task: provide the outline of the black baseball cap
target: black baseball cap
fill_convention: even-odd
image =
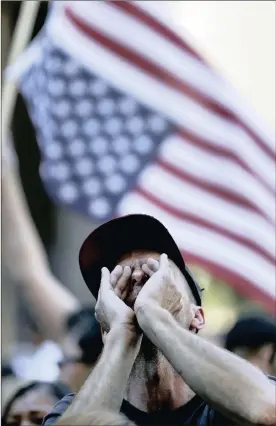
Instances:
[[[276,323],[272,319],[260,316],[248,316],[246,317],[240,318],[234,326],[228,333],[225,340],[225,348],[232,352],[236,348],[242,347],[255,348],[269,343],[276,344]]]
[[[194,279],[185,264],[184,260],[178,247],[170,233],[162,223],[154,217],[143,214],[133,214],[114,219],[100,226],[89,235],[81,246],[79,254],[79,260],[80,268],[83,278],[92,294],[97,298],[101,277],[101,271],[102,267],[107,267],[110,271],[113,270],[122,256],[127,253],[136,250],[144,250],[155,251],[161,254],[166,253],[171,260],[178,266],[186,280],[198,305],[201,305],[201,297],[202,291],[199,285]]]

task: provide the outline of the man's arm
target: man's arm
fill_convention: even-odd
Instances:
[[[39,237],[29,212],[27,204],[15,164],[10,164],[3,158],[2,185],[3,241],[3,257],[11,276],[22,288],[29,303],[29,307],[34,313],[43,331],[48,337],[61,343],[66,335],[65,325],[67,316],[71,313],[80,308],[80,304],[76,297],[53,275],[49,267],[46,254]]]
[[[183,328],[179,325],[170,313],[156,304],[152,302],[138,308],[136,313],[138,322],[143,331],[147,336],[160,350],[193,391],[228,417],[243,425],[276,425],[276,386],[262,372],[246,361],[225,350],[218,347]]]
[[[96,410],[100,410],[101,407],[112,412],[119,412],[122,402],[130,373],[140,347],[141,336],[138,336],[130,332],[119,329],[113,329],[108,333],[102,354],[97,364],[70,406],[60,419],[64,425],[66,423],[66,419],[76,414],[91,413]]]
[[[134,312],[118,297],[125,288],[131,273],[129,266],[124,268],[117,266],[111,274],[107,268],[103,268],[102,273],[101,285],[99,291],[97,303],[95,308],[97,316],[106,335],[104,347],[101,357],[83,386],[68,409],[63,415],[60,420],[63,424],[73,415],[78,415],[89,414],[101,407],[106,410],[112,412],[118,412],[121,406],[130,373],[140,348],[142,336],[137,325]]]

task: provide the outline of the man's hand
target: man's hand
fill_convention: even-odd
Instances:
[[[133,332],[137,332],[138,328],[134,311],[126,305],[123,301],[128,290],[128,282],[131,275],[131,269],[129,266],[123,267],[119,265],[112,271],[111,275],[107,268],[102,268],[102,274],[101,283],[99,291],[97,303],[95,309],[97,319],[104,331],[109,332],[112,328],[123,327]]]
[[[168,258],[166,254],[161,254],[159,263],[156,259],[149,258],[146,264],[142,266],[143,271],[150,277],[140,292],[136,300],[134,307],[135,313],[140,308],[146,305],[153,303],[169,311],[173,316],[182,308],[181,299],[181,293],[178,292],[173,282],[173,274],[169,264]]]

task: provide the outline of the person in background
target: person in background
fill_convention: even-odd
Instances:
[[[44,417],[47,413],[55,404],[59,400],[70,391],[64,384],[58,382],[50,383],[41,382],[37,381],[33,381],[20,387],[6,403],[2,415],[2,425],[7,426],[21,426],[41,425]]]
[[[215,346],[197,334],[205,325],[204,313],[201,303],[201,289],[188,270],[181,253],[169,232],[161,222],[148,215],[134,214],[112,220],[102,225],[91,233],[81,247],[79,257],[81,271],[88,288],[97,299],[96,314],[102,328],[104,347],[98,362],[79,392],[64,397],[44,419],[43,426],[67,422],[73,415],[79,419],[94,412],[96,407],[113,412],[120,412],[138,425],[237,425],[272,426],[276,424],[275,400],[276,384],[250,363],[224,349]]]
[[[225,348],[250,362],[254,365],[259,368],[265,373],[271,375],[276,375],[276,326],[275,322],[267,318],[259,316],[247,316],[249,317],[240,318],[234,326],[228,333],[225,340]]]
[[[9,273],[14,282],[22,289],[30,310],[46,338],[50,339],[62,345],[67,332],[65,325],[69,315],[81,308],[80,302],[53,274],[49,265],[46,253],[30,214],[24,192],[21,183],[18,168],[16,155],[11,144],[5,146],[2,160],[2,176],[1,180],[2,186],[2,252],[3,262],[7,267]]]
[[[10,274],[16,284],[20,286],[28,303],[28,307],[33,315],[42,334],[60,345],[64,353],[65,358],[61,365],[61,374],[60,379],[70,386],[73,391],[78,391],[89,373],[102,348],[100,327],[94,316],[93,304],[89,307],[83,307],[80,302],[53,274],[49,266],[46,253],[37,232],[29,211],[18,172],[16,155],[9,144],[8,149],[2,159],[2,197],[3,243],[2,247],[3,259],[7,266]]]
[[[67,332],[63,347],[64,351],[66,355],[60,365],[60,379],[70,387],[75,392],[79,390],[87,378],[96,362],[102,350],[103,346],[100,326],[95,317],[95,308],[89,307],[84,307],[68,316],[66,324],[66,328]],[[77,342],[77,351],[75,350]]]

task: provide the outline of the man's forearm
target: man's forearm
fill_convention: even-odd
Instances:
[[[72,404],[62,417],[62,419],[73,414],[82,413],[88,413],[103,406],[106,410],[115,411],[119,411],[121,406],[130,373],[139,350],[141,341],[141,336],[137,336],[127,331],[119,329],[117,330],[111,330],[107,336],[103,352],[97,364],[84,384],[82,388],[75,398]]]
[[[232,419],[242,424],[275,424],[275,385],[269,381],[263,373],[247,362],[182,328],[168,312],[157,306],[148,306],[140,309],[136,315],[140,326],[149,339],[158,347],[172,365],[194,392]]]

